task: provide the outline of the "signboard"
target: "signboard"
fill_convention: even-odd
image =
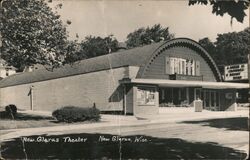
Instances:
[[[248,79],[248,64],[239,64],[235,65],[231,65],[225,66],[224,74],[225,78],[225,81],[231,81],[244,80]]]
[[[155,88],[143,87],[139,87],[137,91],[137,104],[140,105],[155,105]]]

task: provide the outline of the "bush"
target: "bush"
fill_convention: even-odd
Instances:
[[[14,116],[15,117],[17,113],[17,107],[13,104],[9,104],[11,105],[7,105],[5,108],[6,113],[11,116]]]
[[[53,110],[52,116],[56,118],[59,122],[65,122],[70,123],[74,122],[87,121],[99,121],[100,119],[100,111],[96,108],[95,107],[89,108],[83,108],[72,106],[65,106],[67,107],[63,107],[54,111]]]

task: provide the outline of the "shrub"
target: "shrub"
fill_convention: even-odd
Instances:
[[[7,113],[7,115],[15,117],[17,113],[17,107],[13,104],[9,104],[11,105],[7,105],[5,108],[5,112]]]
[[[100,111],[96,108],[95,107],[89,108],[84,108],[72,106],[67,106],[63,107],[54,111],[53,110],[52,116],[56,118],[59,122],[65,122],[69,123],[83,121],[99,121],[100,119]]]

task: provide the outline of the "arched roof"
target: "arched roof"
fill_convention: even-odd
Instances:
[[[126,66],[139,66],[140,68],[138,76],[142,75],[147,67],[154,58],[156,56],[166,49],[177,46],[184,46],[193,49],[205,59],[211,68],[217,80],[217,81],[221,81],[221,77],[218,69],[214,62],[207,52],[196,42],[190,39],[184,38],[179,38],[163,42],[155,43],[141,47],[134,48],[132,49],[124,50],[114,53],[101,56],[84,60],[77,62],[72,65],[66,65],[62,67],[53,70],[53,72],[43,69],[37,70],[33,72],[28,72],[12,75],[0,81],[0,88],[36,82],[54,79],[71,76],[87,73],[110,69],[111,68],[116,68]]]
[[[160,46],[158,47],[147,61],[147,63],[144,67],[139,70],[139,77],[141,77],[145,72],[145,71],[158,55],[162,53],[164,51],[173,47],[179,47],[177,46],[185,47],[189,48],[195,51],[207,62],[213,73],[217,81],[222,81],[222,78],[218,68],[216,64],[212,58],[208,53],[200,44],[195,41],[191,39],[185,38],[177,38],[166,42]]]

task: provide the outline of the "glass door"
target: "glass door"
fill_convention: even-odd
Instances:
[[[202,96],[201,95],[202,91],[201,93],[201,88],[196,88],[195,91],[195,98],[194,96],[195,100],[196,100],[200,99],[200,101]]]
[[[215,90],[204,90],[203,93],[203,104],[204,108],[205,108],[209,110],[219,110],[220,103],[219,96],[219,92]]]
[[[219,91],[216,91],[216,110],[218,110],[219,112],[220,108],[220,95]]]
[[[204,93],[204,106],[206,109],[210,109],[210,92],[207,90],[205,90]]]
[[[216,104],[216,95],[214,91],[210,91],[210,95],[211,93],[210,98],[211,96],[210,103],[210,108],[211,110],[215,110]]]

